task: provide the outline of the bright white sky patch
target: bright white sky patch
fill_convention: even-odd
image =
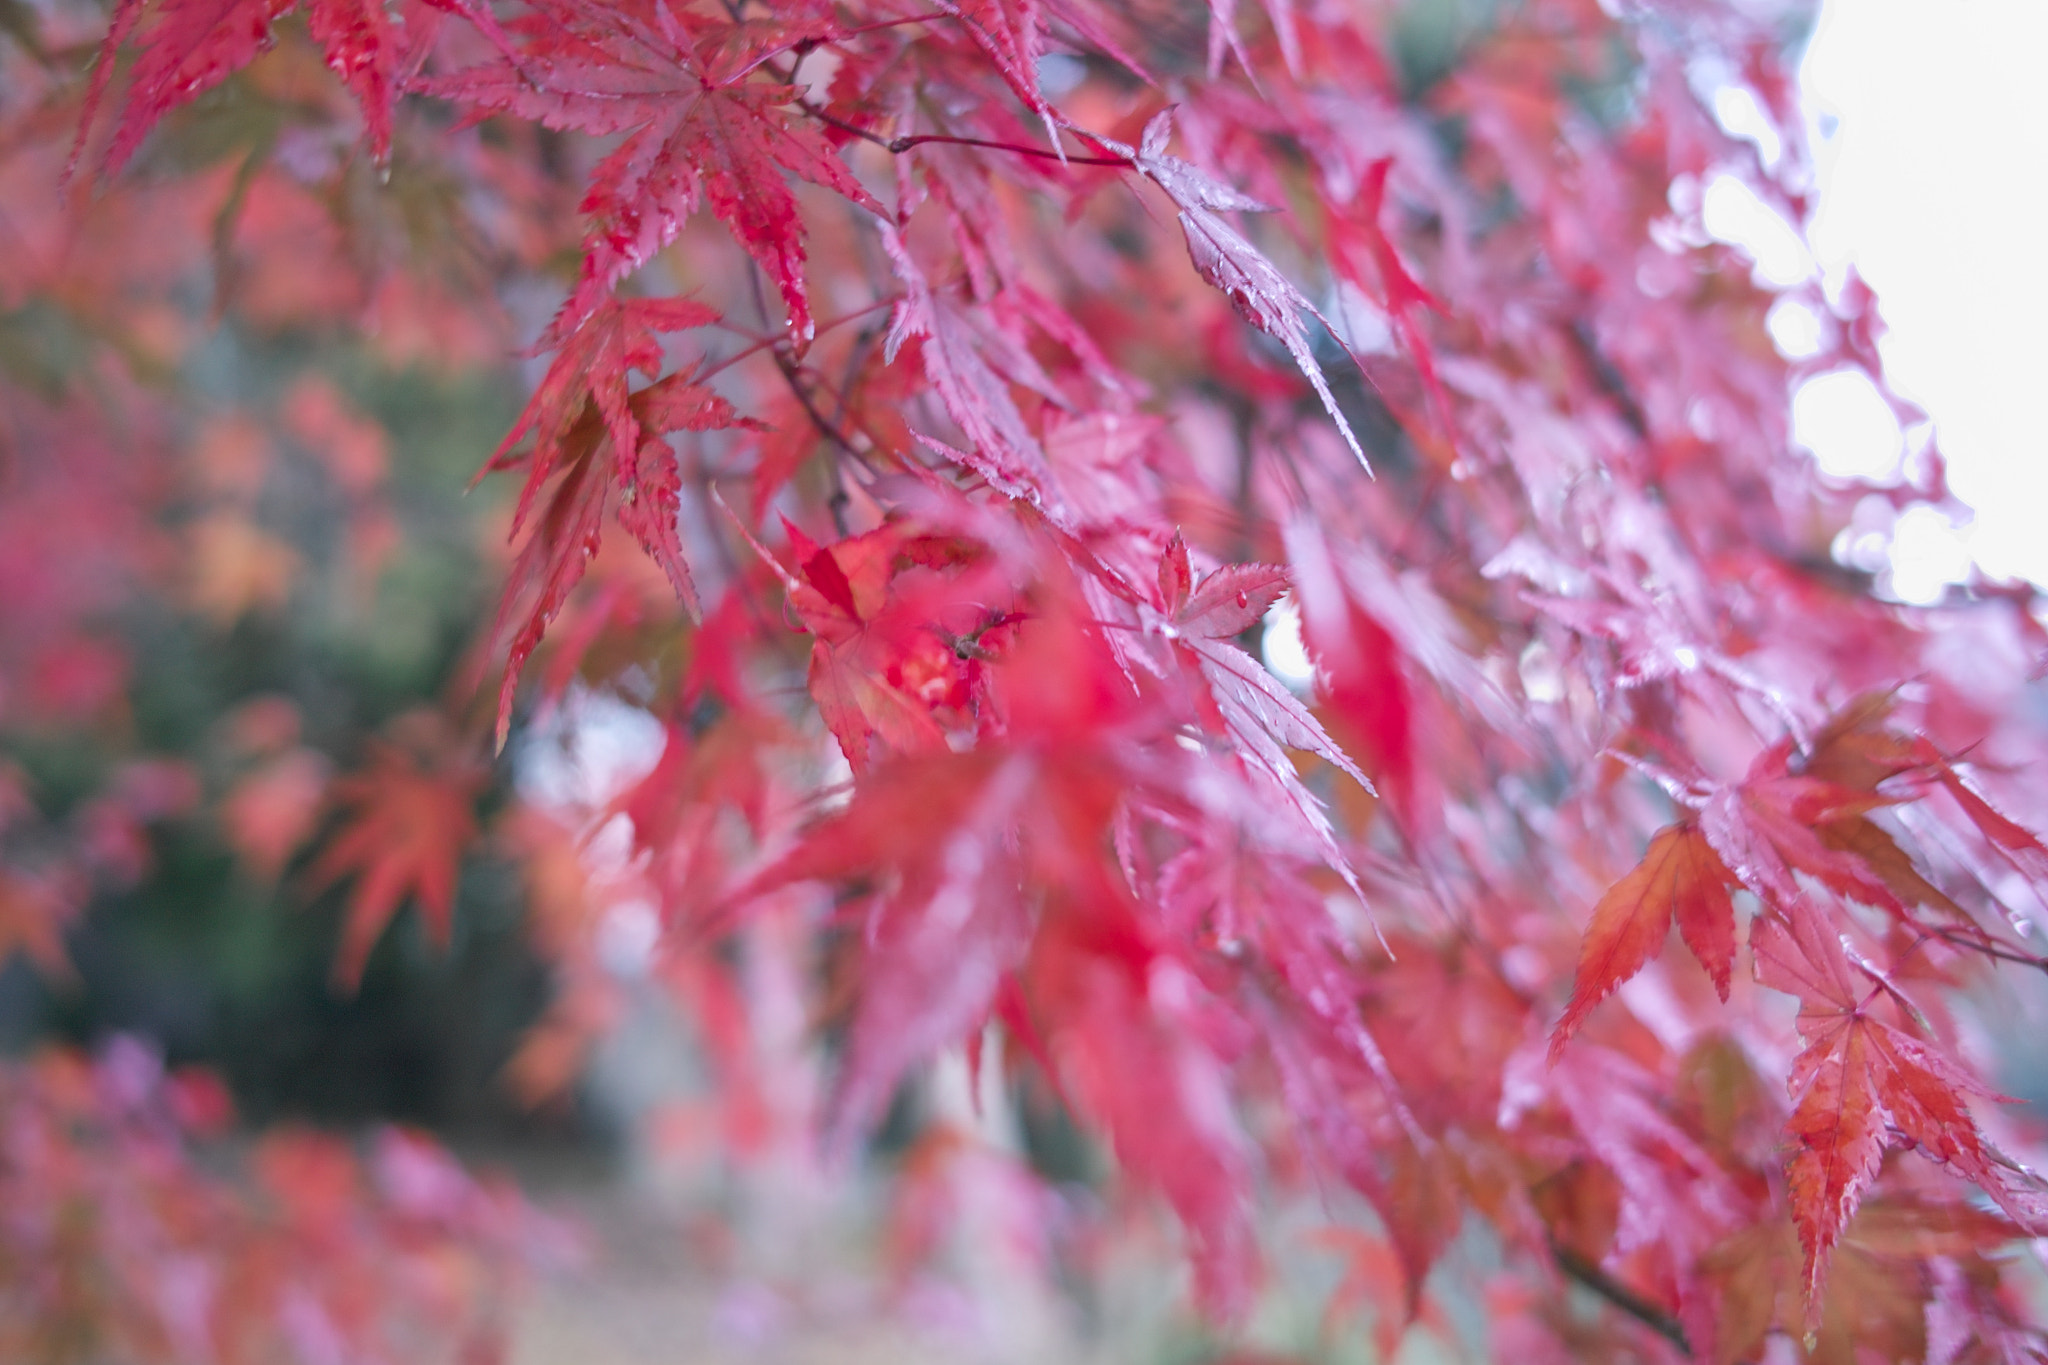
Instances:
[[[1869,377],[1858,369],[1841,369],[1812,378],[1799,387],[1792,398],[1793,440],[1813,452],[1823,472],[1835,478],[1886,482],[1898,472],[1903,441],[1901,427],[1893,411]]]
[[[1789,359],[1804,359],[1817,354],[1823,346],[1822,318],[1809,305],[1792,298],[1781,298],[1770,310],[1766,319],[1766,326],[1779,352]]]
[[[1948,585],[1964,577],[1970,565],[1971,549],[1957,530],[1938,509],[1925,504],[1915,504],[1901,513],[1892,531],[1889,586],[1893,596],[1908,603],[1930,604],[1939,601]]]
[[[1711,177],[1704,188],[1701,207],[1703,226],[1715,238],[1738,245],[1756,260],[1756,278],[1779,289],[1811,278],[1814,263],[1798,231],[1741,179],[1726,173]]]
[[[1281,601],[1266,619],[1261,638],[1261,650],[1266,667],[1291,688],[1302,691],[1313,681],[1314,665],[1307,653],[1303,637],[1300,609],[1290,595]]]
[[[1730,83],[1722,85],[1713,94],[1713,108],[1716,119],[1728,133],[1748,139],[1757,146],[1760,157],[1767,169],[1775,168],[1783,153],[1783,140],[1772,120],[1753,91],[1747,86]]]
[[[1819,207],[1807,231],[1822,269],[1834,277],[1851,262],[1876,291],[1890,333],[1880,345],[1890,383],[1932,414],[1954,492],[1977,512],[1964,534],[1969,552],[1988,574],[2048,580],[2048,433],[2040,399],[2048,383],[2048,85],[2038,66],[2048,46],[2048,4],[2032,0],[1828,0],[1801,73],[1820,179]],[[1931,523],[1900,518],[1896,554],[1916,535],[1929,563],[1957,561],[1935,545]],[[1899,564],[1899,588],[1925,583],[1925,571]]]
[[[517,758],[517,782],[524,798],[560,810],[598,808],[650,771],[664,750],[667,732],[651,713],[609,694],[573,685],[555,708],[534,723]]]

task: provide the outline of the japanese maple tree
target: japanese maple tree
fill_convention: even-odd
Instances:
[[[105,723],[127,686],[122,628],[177,564],[200,585],[164,608],[230,620],[289,607],[295,548],[265,527],[246,452],[278,431],[324,460],[370,583],[392,535],[376,427],[314,381],[283,403],[204,415],[184,396],[207,327],[260,337],[357,328],[390,364],[480,362],[530,343],[530,397],[478,478],[516,486],[500,604],[434,711],[397,720],[344,778],[271,713],[246,711],[232,776],[202,783],[159,755],[118,768],[87,821],[60,828],[12,794],[0,937],[62,972],[62,923],[112,871],[106,842],[179,804],[215,802],[242,858],[309,893],[353,879],[337,978],[349,983],[409,900],[444,940],[488,765],[574,694],[608,691],[653,714],[663,745],[615,789],[494,812],[489,835],[524,863],[557,994],[510,1073],[532,1095],[564,1086],[618,1009],[601,942],[619,905],[658,906],[652,959],[707,1042],[734,1151],[789,1123],[844,1154],[932,1059],[950,1051],[1059,1103],[1178,1219],[1202,1308],[1228,1325],[1260,1292],[1262,1200],[1320,1189],[1384,1348],[1439,1295],[1486,1295],[1489,1349],[1502,1360],[2010,1361],[2044,1356],[2029,1239],[2048,1230],[2048,1196],[1993,1085],[1987,1009],[2007,974],[2048,969],[2029,936],[2048,921],[2039,605],[2031,587],[1973,582],[1932,608],[1898,604],[1848,545],[1869,518],[1948,496],[1926,438],[1890,483],[1834,484],[1789,444],[1789,393],[1808,374],[1878,366],[1876,301],[1854,278],[1770,290],[1701,226],[1701,186],[1729,174],[1797,222],[1812,188],[1790,81],[1804,9],[1690,0],[1188,4],[1103,0],[122,0],[112,8],[13,6],[0,158],[6,327],[49,343],[0,351],[7,484],[0,500],[0,721],[13,735]],[[806,1048],[832,1059],[823,1112],[775,1103],[757,983],[772,959],[812,992]],[[1777,127],[1769,154],[1711,116],[1722,87],[1745,89]],[[1764,326],[1775,305],[1819,320],[1818,352],[1788,361]],[[1489,1282],[1439,1271],[1454,1243],[1488,1248]]]

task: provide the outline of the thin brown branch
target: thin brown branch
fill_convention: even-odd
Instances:
[[[877,21],[837,32],[819,42],[820,46],[829,45],[871,32],[914,24],[933,22],[957,16],[944,11],[933,11],[925,13],[896,19]]]
[[[900,153],[923,144],[949,144],[1005,151],[1014,154],[1062,162],[1066,164],[1128,168],[1133,165],[1131,158],[1118,156],[1108,157],[1086,156],[1031,147],[1020,144],[936,134],[925,134],[898,137],[881,144],[893,153]]]
[[[803,383],[800,368],[785,350],[777,349],[773,355],[790,391],[816,430],[824,436],[842,458],[850,458],[864,467],[867,463],[867,455],[853,444],[851,439],[838,424],[824,415]],[[835,459],[834,490],[827,500],[827,508],[839,536],[843,539],[851,532],[847,516],[851,500],[845,488],[844,465]]]
[[[1650,1302],[1591,1262],[1552,1238],[1549,1244],[1554,1259],[1565,1275],[1670,1342],[1689,1359],[1693,1351],[1683,1328],[1676,1318]]]
[[[820,434],[843,453],[865,463],[866,455],[854,445],[846,433],[823,414],[802,382],[800,368],[786,353],[779,350],[775,353],[776,363],[785,380],[790,391]]]
[[[2048,959],[2015,951],[1988,938],[1969,935],[1956,930],[1922,926],[1924,932],[1956,948],[1972,951],[1996,960],[2048,972]]]
[[[781,344],[781,337],[761,339],[693,375],[691,382],[701,383],[755,355]],[[892,306],[901,299],[901,294],[890,294],[868,305],[817,324],[814,329],[815,337],[886,307]]]
[[[805,97],[797,101],[798,107],[815,119],[850,135],[886,149],[891,149],[890,140],[861,127],[838,118]]]
[[[808,99],[801,99],[796,103],[806,113],[829,126],[898,155],[924,144],[956,145],[1003,151],[1019,155],[1077,165],[1129,168],[1134,164],[1128,156],[1088,156],[1006,142],[938,134],[907,135],[888,138],[834,116]]]

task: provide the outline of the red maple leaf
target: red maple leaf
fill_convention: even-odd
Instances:
[[[923,370],[946,412],[968,437],[969,450],[961,452],[926,438],[926,446],[981,475],[990,486],[1007,495],[1042,504],[1051,494],[1051,480],[1043,449],[1019,411],[1008,384],[983,355],[979,338],[963,313],[930,285],[895,229],[886,225],[881,228],[882,244],[905,294],[893,312],[884,350],[885,359],[892,363],[906,341],[919,338]]]
[[[71,160],[75,166],[113,73],[117,53],[139,27],[142,31],[111,139],[100,161],[105,172],[121,169],[162,116],[222,82],[274,45],[273,25],[292,10],[299,0],[156,0],[121,0],[113,15],[91,79]],[[389,156],[398,46],[389,18],[379,0],[308,0],[308,27],[328,63],[360,103],[374,154],[380,161]]]
[[[1412,662],[1402,640],[1427,642],[1439,629],[1411,608],[1400,639],[1393,628],[1401,624],[1402,602],[1397,596],[1361,592],[1341,566],[1324,535],[1299,520],[1286,530],[1303,643],[1314,663],[1315,686],[1333,731],[1359,759],[1389,801],[1396,818],[1420,836],[1434,833],[1443,822],[1440,778],[1419,761],[1418,688],[1410,680]]]
[[[1019,967],[1031,944],[1039,897],[1058,887],[1098,886],[1106,873],[1101,856],[1078,855],[1070,841],[1078,829],[1107,826],[1109,799],[1092,756],[989,744],[958,754],[945,750],[909,756],[875,770],[844,810],[812,826],[793,850],[738,893],[739,902],[800,880],[849,885],[868,892],[848,907],[861,920],[862,968],[849,1054],[838,1085],[832,1132],[843,1144],[879,1114],[906,1066],[966,1037],[993,1009],[1001,982]]]
[[[1033,944],[1022,978],[1031,1023],[1080,1108],[1106,1127],[1121,1164],[1138,1180],[1163,1194],[1187,1229],[1198,1288],[1204,1301],[1227,1313],[1246,1307],[1257,1275],[1257,1251],[1241,1193],[1246,1149],[1225,1102],[1225,1071],[1212,1046],[1204,1046],[1205,1013],[1215,1005],[1197,988],[1185,965],[1153,937],[1128,901],[1104,885],[1095,894],[1057,903]]]
[[[890,752],[913,753],[944,747],[951,721],[965,721],[981,681],[979,663],[990,653],[981,641],[1014,618],[987,605],[1011,596],[980,562],[957,543],[921,539],[894,523],[820,548],[785,520],[795,571],[790,570],[741,525],[740,532],[781,582],[801,623],[814,637],[806,684],[819,711],[857,777],[871,770],[877,740]]]
[[[1371,792],[1372,784],[1309,710],[1261,663],[1230,640],[1259,619],[1288,586],[1286,569],[1271,565],[1234,565],[1209,575],[1195,588],[1185,545],[1177,533],[1160,560],[1158,576],[1164,601],[1178,604],[1171,617],[1173,653],[1203,684],[1197,703],[1210,730],[1225,737],[1257,774],[1281,796],[1299,824],[1319,845],[1328,864],[1357,889],[1350,862],[1337,842],[1320,802],[1302,783],[1285,749],[1299,749],[1315,754]]]
[[[1935,909],[1970,931],[1969,916],[1921,872],[1891,833],[1871,818],[1871,812],[1915,802],[1940,790],[1953,799],[1962,823],[1983,836],[2024,874],[2048,880],[2048,855],[2033,835],[1995,810],[1968,786],[1951,761],[1924,736],[1900,734],[1888,724],[1895,697],[1877,693],[1846,704],[1802,749],[1789,737],[1760,754],[1741,783],[1723,786],[1706,799],[1700,815],[1701,827],[1725,864],[1759,895],[1788,915],[1798,912],[1802,897],[1795,874],[1809,875],[1843,896],[1907,919],[1915,905]]]
[[[1192,638],[1222,640],[1237,636],[1261,620],[1290,586],[1288,571],[1282,566],[1254,563],[1225,565],[1204,576],[1196,589],[1185,542],[1177,531],[1158,565],[1157,576],[1166,611],[1178,633]]]
[[[1053,134],[1052,115],[1039,86],[1039,61],[1046,47],[1046,27],[1038,0],[938,0],[938,8],[960,20],[974,44],[987,55],[1013,93],[1047,123],[1048,136]]]
[[[758,425],[738,416],[723,398],[675,373],[636,393],[629,390],[629,371],[658,375],[664,355],[656,333],[700,327],[718,319],[716,311],[692,300],[606,300],[570,329],[560,319],[548,335],[560,344],[547,374],[485,469],[505,468],[523,458],[528,470],[511,527],[515,538],[532,520],[532,532],[517,558],[498,612],[496,629],[501,635],[522,602],[523,619],[511,638],[498,709],[498,744],[504,744],[520,671],[600,547],[605,507],[617,496],[616,519],[663,571],[686,609],[695,615],[700,606],[679,539],[680,477],[673,452],[661,438],[669,433]],[[553,479],[553,488],[537,520],[532,517],[542,491]],[[509,453],[530,433],[534,444],[522,458]]]
[[[1134,167],[1165,191],[1175,204],[1192,263],[1203,279],[1226,295],[1243,319],[1282,344],[1311,385],[1359,463],[1369,469],[1369,462],[1335,399],[1312,348],[1301,314],[1311,314],[1336,338],[1326,318],[1273,263],[1218,214],[1224,211],[1269,212],[1272,208],[1215,180],[1196,166],[1165,151],[1172,128],[1172,109],[1157,114],[1146,126],[1137,149],[1105,139],[1093,139],[1131,160]]]
[[[1695,821],[1684,821],[1657,832],[1640,864],[1603,894],[1584,933],[1571,999],[1551,1038],[1550,1053],[1553,1061],[1593,1009],[1660,951],[1675,920],[1684,941],[1708,972],[1724,1002],[1728,997],[1735,942],[1735,924],[1730,892],[1737,883],[1717,857]]]
[[[1396,332],[1415,363],[1447,438],[1456,435],[1449,399],[1439,379],[1432,348],[1417,314],[1425,310],[1446,313],[1444,305],[1412,276],[1382,222],[1387,180],[1394,161],[1389,157],[1374,161],[1364,177],[1356,215],[1339,221],[1339,229],[1354,231],[1363,237],[1377,274],[1386,310]],[[1347,260],[1340,251],[1337,260]]]
[[[307,870],[307,891],[313,895],[350,876],[356,879],[333,972],[336,983],[351,990],[358,984],[372,947],[397,910],[409,898],[417,900],[432,938],[444,947],[449,941],[460,862],[477,829],[472,803],[486,776],[467,753],[444,735],[434,718],[417,715],[394,726],[396,742],[372,740],[366,769],[333,783],[333,796],[349,815]]]
[[[329,68],[346,84],[362,108],[374,157],[381,162],[388,156],[392,130],[392,109],[397,84],[399,44],[383,0],[308,0],[307,28],[323,51]]]
[[[1817,1320],[1830,1254],[1872,1182],[1887,1146],[1908,1145],[1977,1185],[2022,1227],[2041,1222],[2040,1194],[2017,1178],[2019,1168],[1996,1152],[1968,1109],[1970,1097],[1994,1097],[1994,1093],[1913,1031],[1911,1007],[1896,987],[1848,955],[1817,923],[1760,918],[1750,933],[1759,982],[1800,998],[1799,1029],[1806,1046],[1793,1063],[1790,1083],[1795,1106],[1786,1131],[1798,1145],[1786,1165],[1793,1212],[1805,1251],[1804,1285],[1810,1326]],[[1893,1025],[1881,1017],[1889,1008],[1902,1022]]]
[[[1230,640],[1261,618],[1288,586],[1287,570],[1276,565],[1246,564],[1229,566],[1204,577],[1197,589],[1183,590],[1193,580],[1184,543],[1177,534],[1162,557],[1159,578],[1171,604],[1174,594],[1183,593],[1170,611],[1176,645],[1209,684],[1224,728],[1273,772],[1292,771],[1273,747],[1274,743],[1315,753],[1371,791],[1371,784],[1301,702],[1259,663]]]
[[[573,0],[540,3],[528,28],[535,36],[523,57],[427,82],[424,87],[477,113],[501,112],[622,142],[598,165],[580,208],[590,219],[581,279],[564,312],[572,324],[598,309],[618,282],[668,245],[700,206],[706,204],[777,285],[788,311],[789,330],[800,352],[815,333],[803,277],[804,229],[784,172],[838,193],[878,216],[884,212],[818,129],[783,112],[801,97],[801,87],[756,78],[775,56],[824,37],[830,29],[814,21],[781,25],[737,24],[659,5],[646,17],[633,17]]]

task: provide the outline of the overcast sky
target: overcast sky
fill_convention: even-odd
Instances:
[[[1987,572],[2048,581],[2048,281],[2048,83],[2041,64],[2048,49],[2048,4],[2038,0],[1828,0],[1802,72],[1820,178],[1820,201],[1807,233],[1820,269],[1837,270],[1850,261],[1877,292],[1891,333],[1881,348],[1895,389],[1932,413],[1954,491],[1976,514],[1952,536],[1931,512],[1896,528],[1900,596],[1925,596],[1966,552]],[[1884,463],[1887,431],[1845,379],[1803,396],[1794,413],[1826,465],[1852,471]]]

